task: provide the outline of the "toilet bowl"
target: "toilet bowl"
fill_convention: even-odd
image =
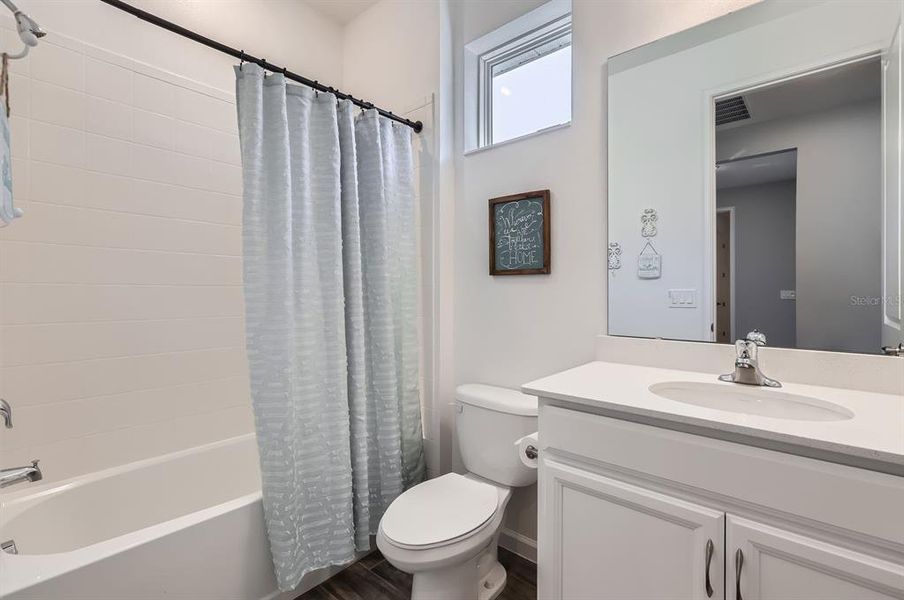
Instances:
[[[514,487],[530,485],[536,481],[536,470],[523,465],[518,455],[516,440],[537,430],[537,399],[513,390],[477,384],[460,385],[456,391],[456,433],[467,474],[450,473],[424,482],[403,493],[389,506],[381,520],[376,543],[386,559],[397,568],[413,575],[412,600],[490,600],[498,595],[505,586],[506,572],[497,559],[498,539],[506,507]]]

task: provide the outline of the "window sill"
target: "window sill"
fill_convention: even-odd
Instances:
[[[572,122],[567,122],[555,125],[530,133],[501,142],[475,148],[465,151],[462,156],[468,156],[504,146],[517,142],[529,139],[548,133],[564,129],[570,127]]]

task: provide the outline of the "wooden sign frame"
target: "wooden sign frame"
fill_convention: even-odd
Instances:
[[[551,247],[550,238],[551,224],[550,201],[550,190],[546,189],[490,199],[488,205],[489,246],[489,272],[490,276],[501,275],[520,275],[549,274],[551,270]],[[496,262],[496,244],[495,211],[496,205],[518,201],[527,199],[542,199],[543,207],[543,267],[535,269],[497,269]]]

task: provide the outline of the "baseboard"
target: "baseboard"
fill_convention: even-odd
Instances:
[[[503,528],[500,532],[499,543],[500,546],[534,563],[537,561],[537,544],[536,540],[507,528]]]

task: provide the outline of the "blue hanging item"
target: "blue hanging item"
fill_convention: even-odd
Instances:
[[[22,211],[14,206],[13,201],[11,155],[11,141],[8,114],[9,116],[8,54],[2,53],[2,68],[0,68],[0,93],[5,97],[5,104],[4,109],[0,109],[0,226],[4,226],[10,223],[14,219],[23,215]]]
[[[2,70],[0,70],[0,93],[4,98],[4,104],[5,110],[0,110],[0,227],[7,225],[14,219],[23,215],[22,210],[15,207],[13,203],[11,152],[11,140],[9,124],[10,105],[8,60],[13,59],[20,59],[25,57],[31,48],[38,44],[38,40],[46,35],[36,21],[23,12],[10,0],[0,0],[13,14],[15,19],[17,32],[23,44],[22,50],[14,54],[2,53]]]

